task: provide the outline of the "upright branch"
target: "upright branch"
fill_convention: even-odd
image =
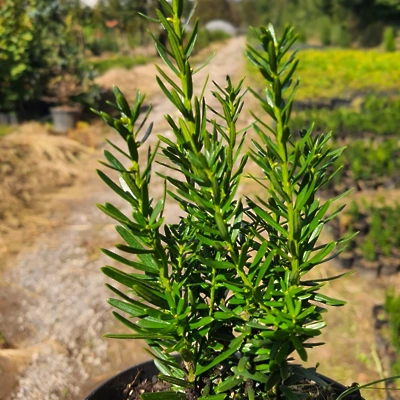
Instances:
[[[257,290],[261,292],[262,303],[268,306],[268,311],[262,319],[264,327],[259,329],[268,329],[269,347],[269,363],[262,369],[270,373],[267,386],[277,393],[281,392],[288,396],[293,396],[293,389],[287,386],[292,372],[297,370],[288,364],[289,356],[295,349],[302,360],[307,361],[306,349],[319,344],[305,341],[319,335],[325,324],[321,315],[325,310],[320,305],[340,306],[346,303],[320,294],[319,290],[330,278],[323,280],[302,280],[303,276],[313,268],[338,255],[344,248],[331,255],[337,245],[351,239],[351,237],[316,245],[324,225],[337,215],[343,206],[327,217],[327,213],[332,203],[346,194],[322,203],[316,195],[319,188],[330,180],[338,170],[328,175],[329,169],[342,153],[343,149],[332,150],[328,145],[331,134],[316,136],[312,135],[312,126],[293,134],[290,129],[290,120],[294,97],[300,80],[292,81],[297,67],[296,50],[290,55],[287,54],[297,37],[291,27],[286,27],[280,39],[276,37],[273,27],[269,26],[251,30],[262,51],[248,44],[246,55],[266,80],[265,97],[250,89],[262,108],[274,122],[273,126],[267,125],[262,118],[254,114],[255,122],[254,126],[259,139],[253,141],[254,148],[250,153],[250,157],[263,170],[264,178],[252,177],[268,192],[266,197],[259,196],[256,200],[247,198],[249,208],[246,215],[253,221],[251,228],[266,256],[262,277],[257,278]]]

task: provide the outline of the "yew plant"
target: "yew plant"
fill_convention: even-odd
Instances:
[[[109,203],[98,207],[118,223],[116,229],[124,243],[115,245],[119,251],[102,250],[125,268],[104,266],[103,273],[128,289],[107,285],[115,296],[107,301],[118,310],[113,315],[131,331],[125,334],[111,334],[105,336],[120,339],[143,339],[160,372],[159,379],[170,384],[168,399],[183,399],[189,395],[203,399],[304,399],[306,382],[315,382],[327,391],[328,384],[315,373],[315,369],[306,369],[292,362],[294,356],[306,362],[308,349],[321,344],[311,340],[320,335],[325,323],[322,317],[326,306],[341,306],[345,303],[320,294],[321,287],[330,279],[308,279],[306,274],[337,254],[332,254],[341,240],[324,243],[319,240],[322,229],[340,210],[328,215],[328,210],[335,199],[321,201],[315,193],[333,177],[326,172],[343,151],[329,148],[330,135],[312,136],[312,129],[290,132],[289,121],[297,83],[292,82],[298,61],[295,54],[287,55],[296,38],[291,27],[285,29],[281,38],[276,37],[272,26],[252,30],[258,47],[248,46],[247,55],[265,78],[266,94],[261,96],[251,89],[265,111],[274,121],[273,127],[264,123],[262,117],[254,115],[253,127],[259,136],[248,153],[243,150],[247,131],[237,129],[237,122],[243,106],[243,80],[235,85],[228,76],[224,85],[215,84],[213,95],[221,105],[218,109],[209,108],[204,94],[206,82],[200,94],[195,94],[194,79],[198,70],[191,65],[190,59],[197,38],[198,26],[196,21],[190,33],[181,22],[183,0],[161,1],[163,12],[157,10],[158,22],[168,35],[168,46],[154,38],[156,48],[165,64],[163,68],[157,66],[157,81],[166,97],[180,113],[180,117],[165,115],[174,139],[159,134],[157,141],[152,138],[152,124],[146,125],[151,109],[141,118],[144,97],[139,93],[132,107],[118,88],[114,88],[118,117],[114,118],[103,112],[97,113],[125,139],[127,150],[111,144],[116,152],[105,151],[106,165],[120,174],[119,183],[99,171],[104,182],[131,207],[129,214]],[[154,159],[163,166],[164,196],[156,201],[150,197]],[[259,185],[258,196],[239,197],[238,188],[243,179],[254,179]],[[164,215],[170,201],[178,203],[182,211],[177,223],[165,224]],[[250,178],[245,170],[249,157],[259,166],[261,172]],[[149,138],[152,144],[143,160],[140,149]],[[158,398],[166,393],[142,394],[143,399]]]

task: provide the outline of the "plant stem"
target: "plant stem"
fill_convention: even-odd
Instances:
[[[290,129],[284,124],[282,110],[285,103],[281,101],[282,97],[282,91],[278,71],[280,65],[276,65],[276,69],[272,71],[275,75],[274,80],[271,84],[273,90],[275,103],[273,109],[276,120],[276,137],[279,154],[281,161],[280,165],[282,173],[282,188],[287,197],[286,200],[288,216],[289,243],[289,249],[291,256],[291,265],[292,269],[291,278],[291,284],[295,285],[299,285],[299,242],[297,238],[297,231],[299,228],[295,218],[300,219],[300,215],[295,215],[296,211],[294,207],[294,195],[290,178],[289,168],[288,147],[288,135],[285,135],[285,129]],[[273,47],[276,53],[276,46]],[[275,57],[279,57],[277,53]]]

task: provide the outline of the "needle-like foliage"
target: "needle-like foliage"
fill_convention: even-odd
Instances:
[[[235,85],[228,76],[224,88],[216,83],[213,94],[221,106],[216,110],[208,106],[203,91],[197,96],[194,89],[195,70],[189,61],[198,33],[198,22],[194,23],[191,33],[181,22],[183,0],[161,1],[163,12],[157,11],[158,21],[169,37],[167,47],[154,37],[156,47],[166,67],[158,67],[157,82],[166,97],[180,113],[179,117],[165,116],[174,138],[161,135],[145,160],[140,159],[140,148],[151,135],[152,124],[145,128],[150,109],[139,124],[144,97],[139,94],[132,108],[118,89],[114,89],[119,116],[114,118],[104,113],[98,112],[127,142],[127,151],[112,145],[128,162],[128,167],[109,151],[104,152],[108,166],[120,173],[119,184],[98,171],[105,183],[132,207],[129,214],[108,203],[99,208],[118,222],[117,230],[124,242],[117,245],[119,252],[103,250],[109,257],[133,270],[105,266],[102,271],[116,282],[128,288],[127,292],[108,284],[116,296],[108,301],[119,311],[113,314],[130,329],[131,333],[106,336],[121,339],[144,339],[160,373],[159,378],[171,384],[170,399],[183,399],[188,392],[201,399],[298,399],[304,394],[299,384],[306,380],[328,386],[314,371],[290,363],[293,354],[307,361],[307,349],[320,344],[313,341],[325,325],[322,316],[326,306],[341,306],[345,303],[320,294],[320,289],[328,279],[307,279],[307,273],[334,256],[338,242],[323,243],[319,238],[323,228],[341,209],[327,215],[335,199],[321,201],[316,194],[318,189],[332,178],[326,172],[343,150],[331,150],[329,146],[330,135],[313,136],[312,128],[292,133],[288,126],[297,83],[292,83],[297,64],[296,53],[287,55],[296,38],[291,27],[287,28],[279,40],[271,27],[253,30],[258,45],[247,49],[247,55],[266,79],[266,92],[263,96],[250,89],[274,123],[272,127],[264,123],[264,118],[256,115],[253,126],[258,135],[248,155],[243,148],[246,132],[238,130],[237,123],[243,104],[243,80]],[[259,184],[258,196],[242,198],[237,193],[249,157],[261,168],[255,179]],[[153,161],[160,150],[158,161],[165,168],[161,176],[165,183],[164,198],[157,201],[150,198]],[[165,199],[178,203],[182,211],[178,223],[164,224]],[[142,394],[143,399],[159,398],[159,393]]]

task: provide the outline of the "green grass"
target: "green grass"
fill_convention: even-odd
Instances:
[[[373,92],[397,91],[400,86],[400,52],[386,53],[376,50],[335,49],[319,50],[301,50],[301,60],[296,74],[300,79],[300,85],[296,96],[298,100],[308,100],[327,99],[336,97],[341,98],[349,98],[355,95]],[[263,79],[253,65],[248,62],[248,70],[254,84],[263,87]]]
[[[90,63],[93,67],[99,74],[103,74],[109,70],[113,68],[121,68],[130,69],[138,65],[143,65],[150,62],[153,58],[152,57],[138,56],[134,57],[124,56],[113,56],[112,58],[100,59],[101,60],[90,61]]]
[[[15,127],[15,126],[4,125],[0,125],[0,137],[5,136],[12,132]]]

